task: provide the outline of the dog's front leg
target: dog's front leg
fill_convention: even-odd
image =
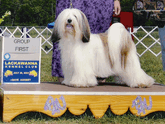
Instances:
[[[86,74],[88,73],[84,74],[80,72],[81,73],[74,73],[72,77],[72,80],[71,80],[69,85],[71,86],[78,87],[87,87],[96,86],[97,85],[97,81],[95,76],[90,74]]]
[[[69,85],[70,82],[73,74],[73,68],[70,62],[66,61],[66,60],[64,57],[62,63],[62,68],[64,76],[64,81],[63,79],[62,84]]]
[[[74,69],[73,73],[72,78],[69,85],[71,86],[78,87],[86,87],[95,86],[97,85],[97,81],[94,73],[92,69],[92,65],[91,67],[90,62],[86,55],[85,55],[79,50],[76,52],[74,53],[76,53],[74,57],[73,69]]]

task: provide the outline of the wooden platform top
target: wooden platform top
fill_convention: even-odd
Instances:
[[[56,82],[44,82],[40,84],[3,84],[2,83],[1,88],[4,94],[31,94],[46,95],[50,94],[55,95],[165,95],[165,85],[159,84],[155,84],[149,88],[131,88],[127,86],[123,85],[120,85],[112,83],[103,83],[98,85],[98,86],[86,88],[79,88],[69,87]]]

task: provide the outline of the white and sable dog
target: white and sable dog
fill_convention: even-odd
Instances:
[[[97,34],[91,34],[89,25],[86,17],[80,10],[76,9],[64,9],[59,15],[56,20],[51,38],[52,42],[59,41],[59,46],[61,50],[62,68],[64,76],[64,80],[62,83],[66,85],[77,87],[86,87],[93,86],[97,85],[97,81],[96,77],[118,76],[122,79],[122,83],[124,83],[131,87],[150,87],[154,83],[154,79],[146,74],[141,68],[140,63],[138,57],[136,53],[136,48],[129,33],[121,23],[116,23],[111,26],[105,33]]]

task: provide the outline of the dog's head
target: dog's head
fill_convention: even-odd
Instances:
[[[63,37],[68,37],[68,35],[70,35],[74,37],[81,38],[81,39],[84,43],[89,42],[90,36],[90,29],[88,21],[84,13],[77,9],[66,9],[62,11],[57,18],[55,22],[54,28],[53,31],[51,38],[52,42],[55,42],[59,40]]]

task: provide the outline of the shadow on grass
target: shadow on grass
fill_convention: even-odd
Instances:
[[[145,118],[156,120],[159,119],[165,119],[165,112],[163,111],[157,111],[159,112],[155,112],[151,113],[144,117]]]
[[[62,120],[75,119],[73,120],[83,118],[89,118],[94,119],[93,115],[90,110],[89,107],[84,114],[77,116],[70,113],[68,109],[62,116],[55,118],[49,116],[45,114],[38,112],[27,112],[19,115],[11,121],[26,120],[28,120],[26,121],[34,119],[35,120],[43,120],[48,121],[55,120],[59,121],[57,120]]]

